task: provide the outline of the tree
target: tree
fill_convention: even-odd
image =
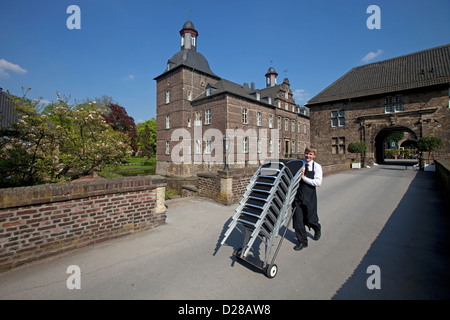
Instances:
[[[0,186],[5,187],[32,185],[40,183],[45,183],[69,181],[101,169],[105,164],[117,164],[124,160],[130,155],[129,140],[126,134],[114,130],[104,121],[103,112],[92,104],[68,105],[68,99],[62,99],[58,94],[58,101],[51,104],[45,108],[45,112],[40,112],[42,108],[39,103],[21,98],[14,100],[14,107],[18,112],[19,120],[15,126],[17,134],[7,137],[0,138],[0,144],[2,148],[0,155]]]
[[[355,153],[360,153],[361,161],[362,163],[363,161],[363,155],[367,148],[367,146],[365,142],[361,141],[362,142],[353,142],[349,144],[347,148],[348,152]]]
[[[156,153],[156,120],[153,116],[153,118],[137,125],[137,132],[140,139],[139,140],[138,144],[143,156],[145,156],[149,158],[153,157]]]
[[[135,124],[134,119],[127,114],[125,108],[115,103],[109,103],[107,106],[107,111],[104,115],[105,120],[114,130],[122,132],[127,134],[130,139],[132,148],[135,153],[138,147],[137,144],[138,137]]]
[[[430,156],[431,152],[435,151],[443,146],[443,142],[441,138],[437,137],[429,136],[431,137],[423,137],[418,139],[417,143],[419,151],[428,152],[428,165],[430,162]]]

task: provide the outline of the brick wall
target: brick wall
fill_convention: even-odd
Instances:
[[[7,189],[0,190],[0,270],[96,243],[155,227],[165,222],[164,190],[167,180],[159,176],[148,176],[111,179],[103,179],[91,181]]]

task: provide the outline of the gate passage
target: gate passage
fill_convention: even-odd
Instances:
[[[304,166],[304,160],[266,160],[257,170],[250,180],[245,192],[237,207],[223,239],[220,245],[223,245],[231,233],[235,228],[246,234],[245,235],[242,248],[238,249],[234,254],[238,259],[251,264],[264,272],[270,278],[275,277],[278,271],[278,267],[274,262],[286,233],[289,224],[292,218],[292,203],[295,197],[300,181],[301,175],[300,171]],[[262,267],[257,265],[245,259],[258,236],[265,244],[265,257]],[[272,247],[274,245],[280,229],[286,223],[286,227],[270,263],[269,259]],[[242,226],[245,230],[241,230],[238,226]]]

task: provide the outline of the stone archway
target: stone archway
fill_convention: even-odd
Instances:
[[[406,132],[410,133],[411,137],[411,139],[409,140],[416,141],[417,139],[417,134],[412,130],[406,127],[402,126],[389,126],[391,127],[387,127],[380,130],[375,137],[375,153],[376,163],[380,164],[384,163],[385,156],[384,151],[384,145],[387,137],[393,133],[394,132]]]

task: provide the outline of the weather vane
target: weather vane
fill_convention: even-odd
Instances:
[[[192,11],[191,9],[188,13],[188,20],[190,20],[190,16],[192,12]]]

